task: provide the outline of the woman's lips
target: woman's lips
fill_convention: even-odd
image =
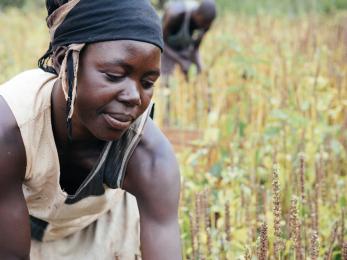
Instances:
[[[104,113],[103,115],[105,119],[105,120],[111,128],[118,130],[124,130],[128,128],[131,124],[132,122],[132,118],[128,116],[122,115],[112,114]]]

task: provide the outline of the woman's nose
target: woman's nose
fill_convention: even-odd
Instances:
[[[130,106],[142,105],[141,104],[141,96],[137,85],[136,82],[131,80],[126,83],[124,88],[122,92],[120,93],[119,98],[120,101],[125,103]]]

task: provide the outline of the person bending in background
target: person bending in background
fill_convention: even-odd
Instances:
[[[172,73],[176,63],[187,78],[189,69],[191,65],[195,64],[199,74],[202,70],[202,66],[199,53],[199,48],[203,38],[216,17],[216,6],[214,0],[203,0],[200,4],[196,2],[172,2],[168,3],[164,11],[163,20],[163,36],[165,45],[162,60],[162,73],[166,78]]]
[[[162,31],[160,20],[148,0],[46,0],[48,13],[47,24],[49,28],[51,39],[48,51],[39,61],[40,68],[23,72],[4,84],[0,88],[0,259],[67,260],[88,260],[139,259],[141,254],[143,260],[180,260],[181,256],[178,216],[178,205],[180,185],[179,168],[170,144],[150,118],[153,85],[160,75],[160,57],[163,46]]]

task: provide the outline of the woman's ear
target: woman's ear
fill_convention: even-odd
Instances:
[[[67,47],[65,46],[58,46],[54,52],[53,51],[53,56],[52,60],[53,66],[56,72],[59,74],[62,63],[65,57],[66,51],[67,51]]]

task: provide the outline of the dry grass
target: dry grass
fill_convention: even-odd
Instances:
[[[313,15],[302,17],[285,17],[257,16],[253,17],[231,16],[219,18],[203,43],[202,52],[205,68],[199,77],[192,70],[190,82],[185,82],[180,74],[176,73],[169,90],[156,87],[156,121],[161,126],[165,120],[170,126],[185,131],[178,134],[180,147],[178,155],[182,173],[182,197],[180,211],[180,222],[182,229],[182,244],[185,259],[255,259],[257,255],[261,259],[340,259],[346,259],[346,231],[342,228],[345,217],[341,209],[347,206],[347,159],[346,155],[347,131],[347,16],[341,13],[330,17]],[[36,61],[46,48],[48,35],[44,26],[42,14],[20,13],[13,9],[10,13],[0,14],[0,83],[24,69],[35,67]],[[274,163],[280,167],[280,171],[272,171]],[[167,115],[165,107],[170,103],[170,110]],[[335,220],[339,225],[332,226]]]

